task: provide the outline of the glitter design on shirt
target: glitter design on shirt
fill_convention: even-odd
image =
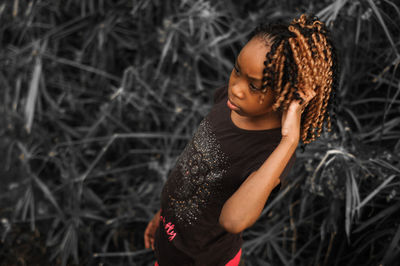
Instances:
[[[176,167],[180,173],[177,178],[175,183],[177,187],[175,193],[169,196],[169,206],[173,211],[176,220],[186,227],[188,225],[195,225],[198,218],[212,197],[215,198],[222,189],[222,177],[226,174],[227,156],[221,150],[220,145],[215,136],[207,119],[203,119],[197,131],[178,159]]]

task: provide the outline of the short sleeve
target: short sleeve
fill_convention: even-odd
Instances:
[[[219,102],[224,99],[227,95],[228,86],[226,85],[225,85],[218,88],[214,91],[213,99],[213,103],[215,104]]]

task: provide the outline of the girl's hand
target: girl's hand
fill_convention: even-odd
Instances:
[[[154,249],[154,236],[156,231],[159,226],[160,216],[160,211],[158,211],[154,216],[153,218],[148,224],[145,230],[144,237],[145,247],[146,249],[151,247],[153,251]]]
[[[298,90],[298,97],[296,96],[294,97],[300,99],[293,99],[289,105],[288,109],[283,112],[282,117],[282,128],[281,132],[282,136],[282,139],[287,139],[295,142],[299,142],[300,136],[301,117],[302,113],[311,100],[317,93],[311,89],[309,89],[304,92]]]

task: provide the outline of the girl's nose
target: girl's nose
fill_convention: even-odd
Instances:
[[[237,83],[232,85],[232,94],[237,98],[242,99],[244,96],[243,89],[243,85],[239,84],[241,83]]]

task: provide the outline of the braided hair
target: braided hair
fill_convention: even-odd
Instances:
[[[336,51],[327,28],[318,18],[302,14],[299,19],[294,19],[288,26],[283,24],[260,24],[251,34],[251,38],[257,37],[263,39],[272,48],[266,55],[264,66],[261,90],[264,94],[270,88],[274,93],[274,103],[272,107],[274,111],[287,110],[292,99],[300,99],[298,92],[310,88],[316,92],[316,96],[310,101],[302,114],[300,135],[303,145],[311,142],[321,135],[324,120],[327,124],[327,130],[331,132],[331,115],[336,127],[336,100],[335,93],[338,83],[338,69]]]

